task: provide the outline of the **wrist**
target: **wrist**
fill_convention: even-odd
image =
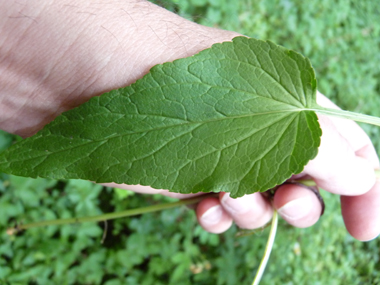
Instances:
[[[209,47],[214,43],[230,40],[238,34],[205,27],[189,21],[146,1],[139,1],[102,3],[65,1],[52,1],[40,6],[28,3],[21,7],[12,4],[12,9],[7,10],[7,23],[0,23],[1,33],[9,43],[0,49],[0,81],[4,87],[0,94],[0,128],[24,136],[33,134],[62,112],[82,104],[90,98],[116,88],[129,85],[148,72],[151,67],[157,64],[192,55]]]

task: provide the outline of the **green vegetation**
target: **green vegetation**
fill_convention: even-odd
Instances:
[[[33,229],[14,237],[7,236],[3,230],[17,221],[27,222],[63,217],[92,215],[170,201],[166,197],[141,195],[115,189],[108,189],[83,181],[75,180],[67,182],[24,178],[2,175],[0,186],[0,283],[17,284],[225,284],[250,283],[264,251],[268,230],[259,235],[235,238],[236,227],[221,235],[207,234],[197,224],[193,212],[183,208],[172,209],[156,214],[146,214],[142,216],[103,223]],[[178,1],[163,4],[181,14],[203,23],[237,31],[246,35],[272,41],[301,52],[309,58],[317,72],[319,90],[332,98],[344,108],[379,116],[380,108],[380,26],[378,22],[379,12],[376,2],[362,1],[359,5],[345,1],[321,1],[314,3],[299,1]],[[261,284],[376,284],[380,282],[379,240],[363,243],[355,241],[346,233],[340,214],[338,197],[323,192],[326,203],[326,212],[317,225],[309,229],[295,229],[280,221],[275,246]],[[365,126],[380,150],[380,129]],[[11,137],[1,133],[0,145],[4,147],[11,141]]]

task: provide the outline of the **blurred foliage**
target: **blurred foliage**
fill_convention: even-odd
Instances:
[[[25,178],[2,175],[0,187],[0,228],[1,232],[0,259],[0,284],[175,284],[250,284],[264,251],[268,230],[256,235],[236,238],[237,229],[234,227],[222,235],[214,235],[206,232],[197,224],[194,212],[184,207],[127,219],[120,219],[97,224],[92,223],[31,229],[16,236],[5,235],[5,228],[19,222],[25,223],[33,221],[89,215],[140,207],[144,205],[171,201],[172,199],[156,195],[140,195],[102,187],[86,181],[72,180],[68,182]],[[379,241],[361,243],[348,236],[337,210],[339,206],[337,197],[325,194],[328,209],[319,223],[310,229],[295,229],[281,222],[272,255],[262,284],[375,284],[380,281],[379,260]]]
[[[155,195],[136,195],[131,192],[103,187],[84,181],[55,181],[43,179],[31,179],[5,175],[0,176],[0,284],[104,284],[108,285],[129,284],[250,284],[262,256],[268,233],[268,228],[258,235],[236,238],[236,226],[221,235],[213,235],[202,230],[196,221],[194,212],[184,207],[127,219],[120,219],[97,224],[91,223],[29,230],[15,236],[7,236],[4,229],[15,224],[50,219],[93,215],[171,201],[171,199]],[[155,1],[170,10],[202,24],[236,31],[251,37],[270,40],[300,52],[309,57],[317,72],[320,91],[327,95],[343,108],[380,116],[380,7],[377,1],[295,1],[285,0],[279,1],[185,0]],[[379,239],[366,243],[357,242],[347,234],[341,219],[338,197],[323,192],[326,203],[326,213],[316,225],[308,229],[294,229],[281,220],[274,249],[261,284],[380,284]],[[380,129],[364,125],[379,150],[380,146]],[[15,139],[10,135],[0,131],[0,149],[7,147]]]

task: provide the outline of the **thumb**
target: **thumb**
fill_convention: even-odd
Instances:
[[[371,189],[375,183],[376,179],[373,164],[367,159],[356,155],[355,151],[350,143],[339,132],[331,119],[325,116],[319,115],[319,121],[322,129],[322,133],[321,143],[317,157],[306,165],[304,169],[305,173],[313,177],[318,186],[332,193],[349,196],[358,195],[365,193]]]

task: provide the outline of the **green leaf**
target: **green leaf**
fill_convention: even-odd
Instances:
[[[131,86],[109,92],[61,115],[34,136],[17,143],[0,156],[0,169],[5,172],[23,176],[84,179],[100,182],[110,182],[148,185],[158,189],[168,189],[173,192],[188,193],[219,191],[231,192],[232,197],[269,189],[283,182],[293,174],[301,172],[308,161],[316,156],[321,134],[316,114],[312,111],[315,106],[316,86],[315,74],[308,59],[299,54],[272,43],[245,37],[237,37],[233,41],[218,44],[193,56],[153,67],[150,72]]]

